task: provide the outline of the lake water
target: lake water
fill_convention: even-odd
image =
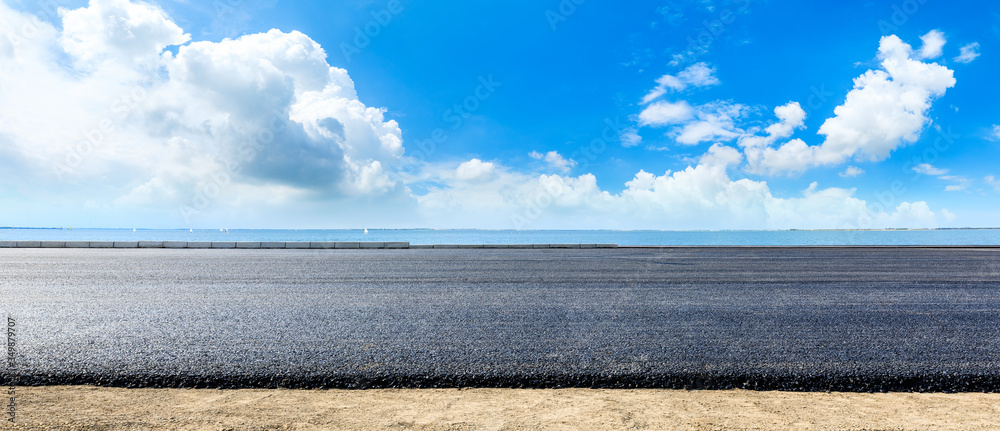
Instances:
[[[615,243],[621,245],[763,245],[767,246],[786,245],[1000,245],[1000,229],[881,231],[606,231],[554,231],[550,230],[528,231],[502,230],[390,230],[370,229],[367,235],[361,230],[235,230],[156,230],[106,229],[11,229],[0,229],[0,240],[83,241],[406,241],[412,244],[539,244],[562,243]]]

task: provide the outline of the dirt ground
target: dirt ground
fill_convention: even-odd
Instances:
[[[709,429],[1000,429],[1000,394],[882,394],[725,391],[625,390],[568,389],[564,390],[455,389],[441,390],[259,390],[129,389],[65,386],[16,389],[16,424],[10,424],[5,394],[2,429],[177,429],[201,430],[288,429],[300,430],[345,429],[450,430]]]

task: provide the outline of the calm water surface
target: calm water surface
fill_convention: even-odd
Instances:
[[[537,243],[616,243],[622,245],[1000,245],[1000,229],[977,230],[867,231],[576,231],[454,230],[389,230],[369,229],[368,235],[361,230],[221,230],[160,230],[104,229],[0,229],[0,240],[107,241],[359,241],[407,241],[413,244],[514,244]]]

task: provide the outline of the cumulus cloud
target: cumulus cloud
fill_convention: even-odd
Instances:
[[[79,62],[88,63],[108,60],[130,63],[139,63],[148,62],[159,56],[166,47],[182,44],[190,40],[190,35],[186,34],[157,6],[144,3],[132,3],[128,0],[94,0],[89,7],[71,10],[65,9],[58,10],[62,19],[63,29],[60,41],[62,48]]]
[[[664,75],[656,80],[657,86],[653,89],[643,98],[642,103],[647,104],[664,95],[670,90],[677,91],[681,91],[689,87],[699,87],[710,86],[719,84],[719,80],[715,75],[716,69],[709,67],[705,62],[700,62],[686,68],[676,76],[670,75]]]
[[[675,126],[669,133],[677,142],[686,145],[693,145],[703,142],[721,140],[726,141],[734,139],[740,136],[742,131],[737,128],[735,121],[745,115],[746,107],[721,101],[693,107],[686,102],[674,102],[660,101],[650,105],[640,113],[639,118],[640,125],[656,127]]]
[[[422,209],[428,217],[443,220],[449,225],[466,228],[503,226],[522,229],[566,228],[566,219],[572,219],[577,228],[650,229],[756,229],[934,227],[947,215],[945,211],[934,211],[924,202],[891,202],[892,208],[880,203],[872,204],[856,197],[854,189],[822,188],[815,182],[793,198],[774,197],[766,182],[731,178],[727,171],[742,162],[741,152],[733,147],[717,144],[711,147],[696,165],[676,172],[668,171],[660,175],[640,170],[618,194],[601,189],[594,174],[586,174],[575,177],[558,175],[526,175],[501,166],[496,167],[496,175],[483,182],[446,182],[420,197]]]
[[[491,179],[496,173],[496,166],[491,162],[484,162],[475,158],[459,165],[455,172],[455,178],[461,181],[470,182],[481,182]]]
[[[981,55],[979,51],[980,47],[980,43],[971,43],[960,48],[960,55],[954,58],[954,62],[955,61],[962,63],[969,63],[973,61]]]
[[[886,159],[893,150],[916,141],[930,121],[927,115],[933,101],[956,83],[952,70],[935,63],[927,63],[914,59],[912,48],[894,35],[881,38],[878,54],[882,68],[878,70],[870,70],[854,80],[854,89],[849,92],[844,103],[834,109],[835,116],[826,120],[817,133],[826,137],[821,145],[811,146],[799,139],[790,141],[777,148],[760,148],[748,155],[751,170],[772,173],[797,173],[816,166],[837,165],[852,159],[863,161],[878,161]]]
[[[639,115],[640,125],[645,126],[662,126],[681,123],[686,121],[692,118],[694,114],[693,108],[685,101],[675,102],[659,101],[645,108]]]
[[[552,169],[564,172],[569,172],[577,163],[573,160],[565,158],[556,151],[550,151],[544,154],[542,154],[536,151],[532,151],[529,156],[537,160],[543,160]]]
[[[920,59],[934,59],[940,57],[943,53],[943,47],[946,43],[945,34],[938,30],[932,30],[920,38],[923,44],[917,54]]]
[[[234,208],[271,208],[278,214],[280,205],[337,200],[354,196],[405,195],[405,188],[387,171],[403,156],[402,133],[395,121],[385,119],[385,110],[366,106],[358,97],[347,71],[329,66],[324,49],[303,33],[274,31],[215,42],[195,42],[157,6],[124,0],[92,0],[86,8],[61,9],[62,31],[0,3],[0,19],[13,24],[31,22],[39,29],[29,37],[3,39],[0,54],[5,65],[0,72],[0,134],[3,138],[4,169],[18,163],[34,182],[52,189],[69,188],[80,190],[77,206],[91,209],[96,220],[103,215],[144,212],[158,215],[157,224],[177,226],[192,222],[223,219]],[[175,56],[164,48],[180,45]]]
[[[806,114],[798,102],[792,102],[778,107],[774,110],[776,116],[780,122],[771,125],[765,130],[771,138],[785,138],[791,136],[796,129],[803,128]]]
[[[779,139],[787,138],[793,135],[796,129],[804,128],[805,124],[806,113],[797,102],[790,102],[773,109],[778,121],[764,128],[765,135],[759,135],[748,133],[741,136],[738,142],[739,146],[745,148],[747,155],[751,160],[751,166],[759,166],[759,160],[762,155],[763,149],[773,144]]]
[[[694,145],[702,142],[719,141],[717,140],[728,141],[739,137],[742,133],[735,124],[736,120],[744,116],[746,109],[743,105],[721,102],[716,102],[699,106],[695,111],[695,119],[673,130],[672,134],[676,142],[687,145]]]
[[[949,212],[931,210],[925,202],[900,202],[886,209],[857,198],[854,190],[811,186],[789,198],[773,196],[767,182],[731,178],[728,172],[751,158],[739,150],[766,146],[741,138],[739,147],[716,143],[692,167],[658,174],[640,171],[616,192],[604,191],[593,174],[567,175],[574,162],[555,152],[534,154],[557,173],[537,176],[476,158],[445,165],[422,164],[417,172],[402,176],[397,168],[406,157],[402,132],[384,109],[368,106],[360,99],[348,71],[329,66],[324,49],[304,33],[273,31],[214,42],[190,41],[190,37],[157,6],[122,0],[92,0],[87,7],[62,11],[63,27],[50,25],[0,3],[0,19],[15,30],[29,23],[36,29],[30,36],[0,38],[0,168],[7,174],[0,181],[0,216],[13,223],[58,225],[58,218],[28,220],[40,214],[68,214],[90,226],[129,226],[137,222],[153,227],[246,225],[277,227],[387,226],[670,229],[892,227],[932,227]],[[639,117],[642,125],[672,127],[668,134],[683,143],[732,140],[745,134],[737,124],[748,108],[727,102],[693,106],[685,102],[651,101]],[[938,89],[896,56],[887,48],[883,86],[903,86],[896,103],[909,103]],[[766,129],[765,140],[788,139],[803,123],[805,112],[795,103],[774,110],[779,122]],[[686,87],[714,85],[714,73],[706,66],[683,71],[675,77]],[[620,134],[624,143],[639,144],[637,132]],[[32,197],[19,202],[11,193]],[[677,90],[666,78],[663,88]]]

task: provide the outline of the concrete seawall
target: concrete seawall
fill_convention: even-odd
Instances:
[[[148,248],[187,249],[579,249],[618,248],[617,244],[463,244],[412,245],[408,242],[244,242],[240,241],[232,242],[140,241],[0,241],[0,248],[121,248],[125,249]]]

